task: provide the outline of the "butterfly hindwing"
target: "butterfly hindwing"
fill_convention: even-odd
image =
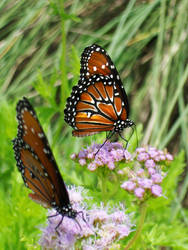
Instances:
[[[121,97],[116,89],[115,85],[116,83],[108,77],[97,75],[95,75],[88,79],[85,79],[85,83],[79,82],[78,86],[74,87],[70,97],[67,101],[65,112],[65,121],[74,128],[73,135],[78,136],[84,136],[94,134],[103,131],[110,131],[114,129],[114,124],[117,120],[122,118],[126,119],[127,114],[124,103],[122,102]]]

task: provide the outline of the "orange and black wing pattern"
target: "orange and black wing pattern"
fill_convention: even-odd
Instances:
[[[119,92],[123,101],[124,101],[126,108],[128,116],[129,114],[129,108],[127,96],[122,83],[118,72],[110,57],[106,51],[100,46],[96,44],[93,44],[93,45],[86,47],[83,52],[81,56],[81,60],[80,62],[81,66],[80,71],[80,79],[89,78],[93,76],[94,75],[98,75],[108,76],[110,79],[115,81],[117,86],[118,86]]]
[[[92,135],[104,131],[112,131],[119,132],[128,125],[127,113],[126,109],[125,104],[122,100],[121,96],[115,82],[107,77],[98,75],[95,75],[88,79],[85,79],[84,83],[80,80],[79,84],[72,89],[71,97],[69,97],[67,101],[67,105],[65,111],[65,121],[74,128],[73,135],[78,137]]]
[[[65,208],[70,206],[69,196],[65,185],[60,173],[49,145],[46,137],[33,108],[27,99],[25,97],[18,102],[16,110],[17,110],[18,128],[17,137],[13,141],[13,147],[15,154],[15,158],[17,162],[17,166],[19,171],[20,171],[25,184],[32,192],[28,195],[34,201],[39,203],[45,207],[52,207],[56,209],[59,213],[64,214]]]
[[[77,86],[73,87],[71,95],[67,100],[66,107],[64,111],[65,117],[64,115],[65,121],[74,128],[73,135],[78,137],[92,135],[104,131],[112,131],[120,133],[124,128],[132,126],[134,123],[128,119],[129,113],[128,99],[118,73],[114,65],[109,56],[103,48],[98,45],[94,44],[86,48],[82,53],[81,60],[80,79]]]

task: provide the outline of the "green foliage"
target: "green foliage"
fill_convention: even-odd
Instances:
[[[178,204],[174,202],[177,196],[176,190],[181,174],[185,168],[184,157],[184,153],[179,153],[179,154],[170,165],[167,175],[164,180],[163,186],[163,190],[165,190],[165,196],[157,199],[153,199],[149,202],[147,211],[147,215],[144,227],[141,238],[142,238],[138,243],[143,242],[143,247],[140,249],[144,249],[149,246],[149,248],[154,249],[158,246],[165,246],[171,247],[174,249],[186,249],[188,245],[188,241],[186,236],[188,232],[188,229],[186,223],[182,223],[182,219],[184,222],[184,218],[181,213],[173,214]]]
[[[30,97],[51,145],[56,159],[67,184],[83,185],[88,188],[91,195],[100,201],[100,196],[95,189],[97,177],[87,171],[77,167],[70,159],[71,154],[78,151],[83,147],[94,142],[101,143],[105,138],[105,133],[86,138],[73,138],[71,134],[71,128],[64,123],[63,115],[66,99],[70,94],[72,86],[78,83],[80,62],[79,56],[85,47],[95,42],[105,47],[112,58],[120,73],[130,100],[131,112],[130,116],[137,125],[139,144],[150,144],[161,148],[168,147],[169,151],[178,154],[170,167],[163,185],[166,197],[151,200],[148,205],[146,219],[141,236],[133,249],[158,249],[162,246],[174,249],[188,249],[187,234],[188,213],[182,204],[188,185],[188,174],[184,179],[182,174],[185,170],[184,157],[188,158],[188,120],[187,116],[188,108],[186,100],[188,69],[187,63],[188,49],[187,45],[188,37],[188,5],[187,0],[177,1],[162,0],[146,1],[119,1],[113,5],[110,1],[86,0],[82,1],[34,0],[15,1],[9,0],[0,2],[0,132],[0,158],[1,162],[0,175],[0,225],[3,229],[0,233],[0,249],[39,249],[37,242],[39,237],[38,225],[42,224],[46,221],[45,210],[28,199],[27,191],[17,170],[12,148],[12,140],[16,135],[15,107],[18,100],[24,95]],[[127,211],[134,212],[135,225],[139,217],[138,207],[131,202],[131,198],[127,196],[126,204],[131,204]],[[134,134],[129,144],[136,145],[136,138]],[[115,200],[122,199],[122,193],[119,192]],[[129,137],[126,130],[124,137]],[[181,185],[178,190],[178,185],[181,180]],[[135,150],[132,145],[131,151]]]
[[[9,189],[4,192],[0,191],[0,197],[2,201],[0,206],[1,220],[1,226],[4,230],[1,230],[1,234],[0,249],[27,249],[31,246],[37,249],[40,249],[37,245],[37,240],[38,242],[40,232],[39,228],[44,225],[46,211],[42,208],[28,199],[28,193],[26,189],[23,184],[21,177],[17,170],[13,171],[11,178],[11,182],[9,186]]]

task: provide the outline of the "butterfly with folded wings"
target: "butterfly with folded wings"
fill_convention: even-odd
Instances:
[[[128,99],[119,75],[111,59],[105,50],[98,45],[94,44],[92,46],[86,47],[81,56],[81,60],[80,79],[77,86],[73,86],[71,95],[67,100],[66,107],[64,111],[64,119],[73,129],[73,136],[77,136],[79,137],[92,135],[104,131],[110,131],[109,138],[115,133],[118,133],[122,138],[121,133],[124,128],[135,126],[134,122],[129,119],[129,108]]]

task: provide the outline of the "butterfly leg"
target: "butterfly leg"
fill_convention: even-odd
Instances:
[[[76,219],[75,217],[76,224],[79,226],[80,231],[82,231],[81,225],[79,223]]]
[[[50,218],[55,217],[59,215],[59,213],[55,213],[57,214],[51,215],[47,217],[50,223],[51,223]]]
[[[84,216],[84,215],[83,211],[80,211],[77,213],[82,215],[83,222],[84,221],[88,226],[88,224]]]
[[[56,233],[60,236],[60,234],[57,229],[58,229],[58,228],[61,224],[63,222],[64,216],[63,214],[62,217],[59,223],[58,224],[55,228]]]
[[[135,131],[136,131],[137,143],[137,148],[138,146],[138,138],[137,134],[136,125],[135,125],[131,127],[132,131],[130,136],[128,140],[123,137],[120,132],[118,133],[119,135],[126,143],[125,149],[127,149],[128,143],[132,136],[134,132]]]
[[[58,213],[56,213],[56,214],[48,216],[48,219],[52,217],[54,217],[60,214]]]
[[[127,149],[128,143],[130,139],[132,135],[131,133],[131,135],[129,139],[129,140],[125,139],[121,134],[120,132],[118,133],[119,135],[126,143],[125,149]]]

